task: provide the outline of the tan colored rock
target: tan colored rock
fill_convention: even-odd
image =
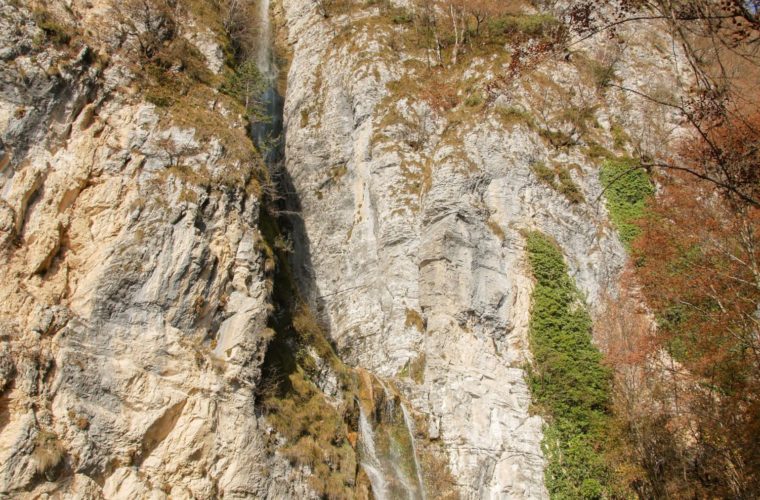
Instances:
[[[39,498],[252,498],[304,487],[282,481],[292,471],[267,449],[255,410],[255,393],[268,340],[269,289],[258,244],[259,200],[242,184],[219,190],[213,181],[233,171],[249,178],[259,165],[250,144],[232,144],[251,151],[251,158],[235,159],[228,152],[230,147],[196,127],[177,126],[167,114],[131,91],[130,54],[116,46],[105,22],[112,4],[101,0],[90,5],[71,2],[72,14],[80,15],[82,32],[93,32],[112,56],[105,71],[91,65],[88,47],[75,54],[31,40],[40,35],[26,6],[4,1],[1,25],[11,19],[24,29],[0,31],[0,69],[8,83],[0,89],[0,138],[3,149],[0,194],[0,377],[0,496]],[[245,124],[219,102],[207,112],[227,114],[224,137],[247,138]],[[203,41],[211,69],[220,70],[209,31],[186,32],[188,39]],[[186,176],[176,168],[176,158],[182,158],[182,167],[195,174]],[[47,70],[53,67],[68,68],[59,75]],[[16,112],[21,101],[28,111]]]

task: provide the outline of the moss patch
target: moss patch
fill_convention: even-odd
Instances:
[[[424,384],[424,373],[426,365],[426,357],[425,352],[413,359],[408,361],[404,368],[396,375],[401,378],[410,378],[418,384]]]
[[[414,327],[420,332],[425,332],[425,324],[424,320],[420,314],[417,310],[406,308],[406,315],[405,326],[409,328],[410,327]]]
[[[491,231],[499,240],[502,244],[506,239],[506,234],[499,223],[494,218],[488,218],[487,225]]]

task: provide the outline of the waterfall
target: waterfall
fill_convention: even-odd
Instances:
[[[384,391],[383,406],[376,422],[370,422],[361,401],[357,400],[359,408],[359,434],[358,453],[359,463],[369,479],[375,500],[403,498],[426,500],[411,420],[403,403],[396,405],[396,394],[381,378],[373,377]],[[255,145],[262,153],[270,171],[283,174],[272,176],[278,180],[278,188],[283,192],[292,194],[295,190],[288,184],[289,178],[283,164],[283,99],[278,90],[278,79],[279,71],[275,57],[273,29],[270,14],[270,0],[258,0],[258,26],[256,51],[250,55],[249,61],[254,63],[264,83],[264,90],[255,96],[263,116],[252,121],[250,132]],[[298,213],[300,204],[291,194],[280,202],[287,213]],[[296,217],[289,218],[285,216],[277,220],[283,227],[303,229]],[[402,420],[412,446],[407,446]],[[368,381],[371,394],[373,382],[371,374]],[[367,408],[374,408],[374,400]],[[400,406],[403,419],[398,415]],[[296,234],[304,234],[295,230]]]
[[[387,491],[387,482],[382,471],[380,461],[377,454],[375,446],[373,429],[366,416],[364,410],[360,407],[359,427],[361,451],[361,465],[369,478],[371,484],[374,497],[378,500],[385,500],[388,498]]]
[[[371,379],[377,382],[383,390],[383,408],[379,415],[380,422],[376,422],[378,430],[374,430],[361,409],[360,430],[362,437],[365,432],[370,436],[372,445],[371,449],[364,449],[365,454],[371,452],[371,457],[367,457],[368,466],[372,468],[372,474],[379,474],[378,479],[382,480],[383,489],[385,493],[390,493],[393,498],[406,498],[410,500],[425,499],[424,482],[422,476],[422,471],[417,454],[413,423],[405,404],[401,402],[396,406],[396,394],[383,379],[372,375]],[[380,437],[383,444],[379,451],[375,445],[375,438],[376,434]],[[409,445],[405,444],[406,439],[398,440],[404,431],[409,440]],[[411,463],[411,467],[401,465],[405,463]]]
[[[270,0],[259,0],[257,44],[254,62],[263,80],[264,86],[263,92],[258,98],[265,116],[263,120],[251,124],[251,135],[257,147],[265,153],[265,160],[271,164],[278,160],[281,152],[281,135],[283,127],[282,112],[284,101],[277,88],[277,82],[279,70],[276,63],[273,49],[274,43],[270,13]]]
[[[259,21],[257,41],[256,60],[257,68],[264,77],[271,81],[275,76],[271,45],[272,47],[272,37],[270,13],[269,14],[270,4],[270,0],[259,0],[259,11],[258,13]]]
[[[393,470],[395,473],[395,478],[400,482],[404,492],[409,500],[415,500],[415,488],[410,482],[408,478],[402,469],[397,461],[393,461],[392,464]]]
[[[413,455],[414,464],[418,482],[420,495],[422,500],[426,500],[424,484],[421,467],[420,466],[417,453],[414,435],[414,424],[410,417],[406,406],[402,402],[401,407],[405,424],[410,438]]]

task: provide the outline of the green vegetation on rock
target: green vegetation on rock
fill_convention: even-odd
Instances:
[[[529,37],[539,37],[546,36],[551,30],[556,29],[560,26],[559,20],[551,14],[545,13],[533,14],[516,13],[499,16],[494,18],[488,23],[489,32],[493,35],[502,35],[512,38],[518,35]]]
[[[44,8],[34,9],[33,14],[35,22],[42,32],[46,39],[57,45],[67,45],[71,41],[74,31],[71,27],[59,21],[52,12]],[[34,41],[40,44],[42,41],[38,39]]]
[[[531,232],[526,235],[529,261],[535,281],[529,334],[534,363],[528,373],[534,404],[547,421],[543,445],[548,464],[545,473],[546,485],[552,499],[598,499],[613,497],[614,479],[604,457],[604,446],[609,416],[611,374],[602,363],[602,355],[592,343],[592,321],[585,307],[581,296],[568,272],[562,253],[555,242],[539,232]]]
[[[611,220],[617,230],[624,245],[629,248],[634,239],[639,235],[640,229],[635,223],[644,216],[647,201],[654,193],[654,188],[645,170],[637,167],[633,159],[608,159],[602,165],[600,178],[605,190],[605,195]]]
[[[228,70],[226,78],[220,87],[220,91],[232,97],[244,106],[246,117],[250,120],[260,120],[265,119],[264,114],[260,104],[261,96],[265,92],[266,84],[254,61],[248,60]]]
[[[561,165],[555,165],[551,168],[542,163],[538,162],[531,165],[532,170],[539,180],[564,196],[570,203],[575,204],[583,203],[586,199],[580,189],[573,180],[567,168]]]

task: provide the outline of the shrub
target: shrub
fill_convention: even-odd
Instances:
[[[405,8],[401,8],[395,10],[392,14],[391,21],[395,24],[399,25],[406,24],[412,24],[414,21],[414,13]]]
[[[621,124],[617,122],[613,122],[611,126],[611,132],[613,139],[613,144],[616,149],[622,149],[630,142],[630,138],[624,128]]]
[[[479,92],[474,92],[465,99],[464,104],[468,107],[476,107],[482,105],[484,101],[482,94]]]
[[[596,124],[595,114],[596,110],[596,106],[569,106],[561,113],[560,118],[561,120],[571,124],[573,128],[573,130],[581,134],[585,134],[588,132],[590,124]]]
[[[597,90],[602,90],[609,86],[611,82],[617,78],[615,63],[608,64],[598,61],[592,60],[589,64],[590,73]]]
[[[234,71],[229,72],[225,82],[220,86],[220,91],[234,98],[244,106],[249,118],[255,116],[263,115],[260,102],[263,94],[266,89],[266,84],[254,61],[250,60],[237,66]]]
[[[560,23],[557,18],[550,14],[546,13],[539,13],[530,15],[526,14],[513,17],[511,24],[519,31],[534,36],[539,36],[545,34],[549,29],[557,27]]]
[[[53,433],[48,431],[40,430],[37,434],[34,441],[34,447],[32,457],[38,473],[46,473],[57,466],[63,458],[64,450],[57,436]]]
[[[357,465],[355,452],[348,439],[348,430],[342,413],[346,409],[332,407],[326,400],[324,396],[303,371],[300,369],[289,375],[290,390],[284,396],[269,395],[263,403],[267,410],[267,419],[277,431],[286,439],[286,443],[281,449],[282,454],[294,465],[309,467],[313,472],[309,481],[310,485],[317,493],[330,498],[348,498],[354,483],[354,477]]]
[[[544,13],[539,14],[524,14],[520,15],[510,14],[492,19],[488,23],[489,32],[493,34],[500,34],[513,37],[532,38],[545,36],[558,27],[560,23],[554,16]]]
[[[73,29],[61,23],[47,10],[34,10],[33,15],[34,21],[44,34],[46,38],[55,44],[60,45],[66,45],[71,41]]]
[[[544,163],[540,162],[536,162],[531,165],[531,169],[540,181],[554,188],[555,188],[555,172],[551,169],[547,167]]]
[[[612,152],[597,142],[593,141],[589,141],[588,146],[585,152],[586,156],[593,160],[608,159],[614,158],[615,156]]]
[[[209,83],[210,77],[210,73],[205,64],[205,58],[193,44],[183,38],[175,38],[163,48],[157,52],[153,59],[153,63],[165,71],[176,71],[181,72],[194,81],[205,83]]]
[[[520,107],[508,106],[497,106],[496,111],[498,116],[504,125],[509,126],[519,123],[525,123],[532,129],[535,125],[533,117],[529,112]]]
[[[569,171],[565,168],[557,167],[556,172],[559,182],[557,189],[570,203],[577,204],[585,202],[585,197],[570,175]]]
[[[550,143],[554,147],[558,149],[568,148],[575,145],[577,142],[572,136],[560,130],[554,130],[543,128],[539,131],[539,135]]]
[[[163,108],[171,106],[173,102],[170,97],[155,89],[148,89],[145,94],[145,100],[150,103],[155,105],[155,106]]]

